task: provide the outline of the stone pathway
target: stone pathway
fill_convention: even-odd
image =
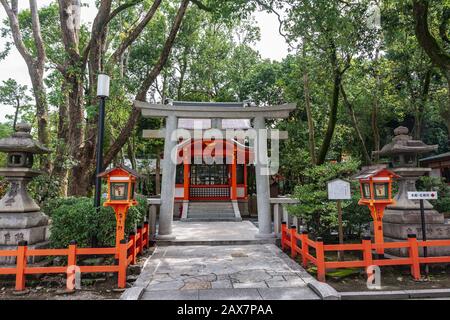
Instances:
[[[147,260],[139,277],[129,292],[139,292],[140,299],[149,300],[266,300],[280,299],[284,300],[319,299],[318,295],[307,284],[318,282],[300,266],[289,258],[275,244],[252,244],[250,245],[192,246],[163,246],[157,247],[153,255]],[[132,295],[125,291],[125,295]]]
[[[255,238],[258,232],[258,228],[250,221],[234,222],[191,222],[173,221],[173,233],[177,238],[174,240],[157,240],[158,245],[162,246],[173,245],[230,245],[257,244],[268,243],[267,239],[263,240]]]

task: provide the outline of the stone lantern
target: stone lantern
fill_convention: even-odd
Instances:
[[[409,234],[416,234],[419,239],[422,234],[420,208],[419,200],[409,200],[407,196],[408,192],[416,191],[416,181],[422,176],[428,173],[432,169],[418,167],[418,155],[437,150],[438,145],[428,145],[419,140],[414,140],[409,134],[408,128],[400,126],[394,130],[394,137],[391,142],[386,145],[379,151],[372,153],[381,157],[389,157],[391,170],[401,177],[398,178],[398,192],[394,198],[395,204],[388,206],[384,213],[383,224],[385,241],[403,241],[407,239]],[[425,213],[427,228],[426,230],[428,239],[437,239],[450,238],[450,225],[445,224],[445,220],[443,214],[438,213],[428,201],[424,201]],[[440,250],[446,250],[450,253],[449,248],[439,247],[428,249],[434,252],[434,255],[438,255]],[[397,255],[407,255],[406,251],[391,252]]]
[[[16,127],[16,132],[11,137],[0,139],[0,152],[7,153],[6,168],[0,168],[0,176],[4,176],[10,184],[9,190],[6,194],[0,201],[0,250],[15,249],[18,242],[23,240],[27,241],[30,248],[36,248],[43,247],[47,244],[48,228],[48,218],[44,213],[40,212],[40,208],[27,192],[27,185],[33,178],[41,174],[41,172],[32,168],[34,159],[34,154],[45,154],[51,151],[32,138],[31,133],[31,125],[24,123],[19,123]],[[14,262],[13,258],[0,258],[0,264],[6,264]]]

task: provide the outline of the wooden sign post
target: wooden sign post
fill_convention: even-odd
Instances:
[[[339,243],[342,244],[344,243],[344,237],[342,217],[342,205],[341,200],[347,200],[351,199],[351,191],[349,182],[341,179],[334,179],[336,180],[329,181],[327,185],[328,189],[328,200],[336,200],[337,204],[338,216],[338,225]],[[338,260],[342,261],[344,257],[344,253],[338,250]]]
[[[430,192],[426,192],[416,191],[414,192],[408,192],[408,199],[411,200],[419,200],[420,202],[421,221],[422,233],[422,239],[423,241],[427,241],[426,229],[426,223],[424,205],[424,200],[437,200],[438,196],[437,192],[432,191]],[[427,247],[425,245],[423,248],[423,257],[428,257]],[[428,275],[429,269],[427,264],[425,264],[425,274]]]

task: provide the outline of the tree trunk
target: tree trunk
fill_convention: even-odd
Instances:
[[[135,100],[146,101],[147,92],[165,65],[168,59],[175,40],[179,30],[190,1],[191,0],[182,0],[181,4],[174,21],[169,35],[166,41],[158,61],[152,70],[148,74],[144,80],[137,95]],[[138,120],[141,114],[140,110],[133,106],[129,119],[116,140],[105,154],[104,165],[106,166],[111,162],[114,157],[125,144],[130,136],[132,131]]]
[[[32,34],[36,51],[36,57],[32,55],[23,43],[21,31],[19,26],[17,1],[12,1],[11,8],[7,0],[0,0],[7,14],[9,23],[15,46],[26,63],[31,81],[36,105],[36,115],[38,123],[38,139],[43,145],[48,145],[48,109],[45,86],[43,82],[44,70],[44,66],[46,59],[46,55],[43,43],[36,0],[29,0],[32,23]],[[51,169],[48,160],[48,156],[41,156],[41,169],[47,172]]]
[[[311,158],[311,162],[314,166],[316,163],[316,153],[315,148],[316,150],[315,141],[315,131],[313,119],[312,114],[310,99],[309,84],[309,77],[307,72],[305,71],[304,75],[303,76],[304,94],[305,98],[305,106],[307,117],[308,129],[309,137],[308,142],[309,140],[309,149]]]
[[[371,164],[371,158],[368,151],[365,141],[361,132],[359,128],[357,119],[352,105],[348,100],[348,98],[344,89],[343,85],[341,83],[341,92],[343,97],[344,103],[347,107],[349,111],[352,120],[353,126],[356,132],[361,143],[363,155],[365,159],[366,164],[369,165]]]
[[[427,103],[430,86],[432,70],[428,70],[424,76],[421,95],[415,117],[414,130],[414,138],[418,140],[420,140],[421,139],[423,123],[423,117],[425,109],[426,103]]]
[[[136,170],[137,169],[137,165],[134,148],[130,138],[127,144],[127,154],[129,159],[131,163],[132,169]]]
[[[18,116],[20,108],[20,98],[18,95],[16,98],[16,108],[14,116],[13,125],[13,131],[16,131],[16,126],[18,118]]]
[[[60,191],[62,196],[67,196],[68,188],[68,170],[65,165],[65,161],[67,157],[68,135],[68,112],[69,98],[64,83],[61,87],[61,91],[63,98],[59,106],[58,115],[57,139],[56,154],[52,174],[53,176],[57,177],[60,182],[61,186]]]
[[[318,156],[317,160],[317,164],[320,165],[324,163],[326,159],[327,154],[330,147],[334,132],[337,120],[337,115],[339,102],[340,88],[342,73],[339,69],[337,58],[337,53],[333,44],[332,47],[331,58],[330,60],[333,72],[334,79],[333,82],[333,92],[330,106],[329,119],[326,132]]]
[[[376,88],[373,103],[371,118],[371,125],[373,136],[374,147],[375,151],[380,151],[381,146],[379,129],[378,126],[379,99],[378,97],[380,93],[381,85],[381,79],[378,68],[376,68],[375,72],[376,84]],[[379,58],[379,49],[377,47],[375,57],[375,63],[377,63]],[[378,162],[379,158],[378,153],[374,155],[374,162]]]

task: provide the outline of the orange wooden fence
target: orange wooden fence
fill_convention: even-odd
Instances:
[[[289,249],[291,257],[294,259],[300,255],[302,264],[306,268],[310,262],[317,267],[317,277],[319,281],[325,282],[326,278],[326,271],[330,269],[347,268],[366,268],[372,265],[383,266],[408,265],[411,267],[411,275],[417,280],[421,278],[420,269],[420,264],[445,263],[450,263],[450,256],[432,257],[421,257],[419,254],[419,248],[424,247],[435,247],[450,246],[450,240],[440,240],[418,241],[415,234],[408,235],[408,241],[402,242],[386,242],[381,245],[383,249],[398,249],[407,248],[409,253],[409,257],[390,259],[373,259],[372,251],[377,249],[380,245],[372,243],[370,237],[364,237],[361,244],[346,244],[324,245],[322,238],[317,238],[316,241],[309,239],[307,232],[297,233],[297,229],[293,226],[288,229],[286,223],[283,223],[281,233],[281,244],[283,250]],[[363,260],[345,261],[327,261],[325,257],[326,252],[332,251],[362,251]],[[311,254],[310,250],[311,248],[315,251],[315,255]]]
[[[20,291],[25,290],[26,275],[31,274],[59,274],[63,273],[67,274],[67,290],[73,290],[74,286],[76,272],[85,273],[118,273],[118,288],[126,288],[126,277],[127,267],[131,264],[135,264],[138,254],[142,254],[145,248],[149,248],[149,226],[146,221],[143,226],[138,227],[136,233],[131,233],[128,242],[125,239],[121,241],[119,247],[105,248],[78,248],[76,242],[72,241],[67,249],[28,249],[26,241],[20,241],[16,250],[4,250],[0,251],[0,257],[16,257],[16,267],[0,268],[0,275],[16,275],[15,290]],[[86,256],[88,255],[114,255],[117,260],[116,265],[86,266],[77,266],[77,256]],[[44,256],[67,256],[67,266],[36,267],[27,265],[28,258],[33,257],[41,257]]]

